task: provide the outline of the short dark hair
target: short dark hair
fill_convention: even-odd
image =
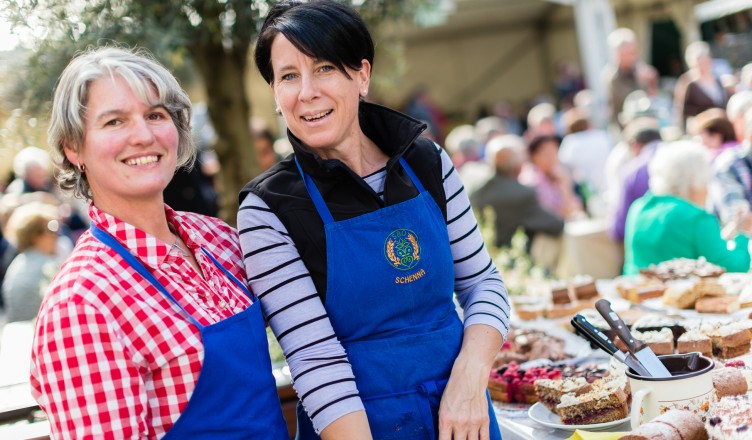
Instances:
[[[358,13],[350,7],[331,0],[319,0],[306,3],[295,1],[280,2],[271,9],[262,26],[255,47],[255,62],[262,76],[269,84],[273,84],[274,78],[271,62],[271,46],[276,36],[281,33],[299,50],[310,58],[332,62],[350,80],[345,67],[360,71],[362,60],[366,58],[373,67],[374,47],[372,38],[365,23]]]
[[[532,139],[529,143],[527,148],[529,157],[531,157],[540,149],[543,144],[549,142],[553,142],[557,144],[557,149],[561,142],[559,137],[555,135],[539,135]]]
[[[733,125],[727,117],[725,110],[718,108],[712,108],[702,112],[695,117],[693,123],[695,131],[699,133],[703,131],[707,131],[711,134],[720,134],[723,143],[734,141],[736,140],[736,136]]]

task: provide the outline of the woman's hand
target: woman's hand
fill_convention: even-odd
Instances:
[[[489,430],[490,422],[486,392],[488,380],[493,360],[502,343],[502,337],[497,330],[489,326],[478,324],[465,329],[462,348],[455,362],[448,382],[441,400],[439,412],[439,440],[489,439]]]

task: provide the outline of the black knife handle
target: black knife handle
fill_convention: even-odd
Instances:
[[[595,327],[583,316],[577,313],[571,320],[571,324],[582,333],[584,337],[610,355],[614,355],[618,350],[617,346],[601,331]]]
[[[595,304],[596,309],[611,327],[619,338],[625,343],[630,353],[634,354],[643,349],[646,345],[643,341],[637,340],[633,337],[629,329],[622,319],[612,309],[609,301],[605,299],[600,299]]]

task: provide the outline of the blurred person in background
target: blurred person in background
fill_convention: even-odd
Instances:
[[[40,202],[31,202],[15,208],[7,223],[7,230],[10,241],[14,244],[18,252],[8,267],[2,286],[2,294],[6,309],[6,319],[8,323],[35,319],[50,282],[59,268],[62,261],[68,255],[58,255],[57,250],[58,235],[60,231],[60,223],[56,206]]]
[[[39,191],[52,192],[52,163],[48,152],[38,147],[30,146],[22,149],[14,156],[13,163],[13,171],[16,178],[7,186],[5,194],[20,194]]]
[[[674,112],[678,127],[684,131],[688,129],[688,120],[709,108],[720,108],[725,109],[728,99],[727,91],[715,75],[712,68],[713,62],[710,46],[705,41],[697,41],[689,44],[685,50],[685,59],[688,69],[677,81],[674,91]]]
[[[473,125],[467,124],[462,124],[455,127],[447,134],[446,138],[445,147],[451,158],[454,166],[459,169],[468,162],[480,160],[480,151],[483,145],[476,135],[476,129]]]
[[[254,149],[261,171],[265,171],[270,168],[281,159],[275,151],[274,146],[276,137],[263,119],[257,118],[252,118],[251,123],[251,129],[254,141]]]
[[[562,140],[559,150],[559,159],[561,163],[568,171],[578,189],[579,195],[586,207],[592,208],[592,212],[599,212],[598,204],[603,204],[599,201],[606,189],[605,165],[612,147],[612,142],[607,132],[592,126],[585,110],[575,107],[564,113],[563,118],[566,134]]]
[[[739,81],[736,89],[737,93],[744,91],[752,91],[752,62],[751,62],[744,65],[740,71],[739,76]]]
[[[616,242],[621,244],[624,240],[626,217],[633,202],[644,195],[649,190],[649,175],[648,166],[662,139],[660,133],[657,119],[649,117],[641,117],[630,122],[624,129],[625,142],[629,146],[631,159],[626,164],[621,174],[621,179],[618,188],[618,202],[615,207],[611,220],[610,235]]]
[[[635,275],[642,268],[676,258],[696,259],[703,257],[709,262],[723,267],[730,272],[746,272],[750,270],[749,238],[742,234],[737,235],[731,247],[721,235],[721,229],[718,219],[704,210],[708,182],[711,172],[707,149],[697,143],[683,140],[667,143],[657,150],[649,164],[649,192],[634,202],[629,210],[625,230],[625,256],[624,275]]]
[[[495,116],[501,118],[508,133],[515,134],[521,136],[523,133],[523,129],[522,122],[511,103],[505,100],[501,100],[494,104],[491,110],[491,116]]]
[[[526,157],[524,140],[516,135],[509,134],[496,137],[488,142],[486,159],[495,171],[494,176],[471,196],[471,202],[474,208],[481,212],[486,207],[492,208],[494,213],[495,246],[500,247],[511,246],[512,238],[517,229],[522,227],[529,238],[530,245],[538,234],[544,234],[554,237],[560,236],[565,225],[562,218],[543,208],[539,202],[536,190],[517,181]],[[546,269],[553,270],[553,266]]]
[[[91,228],[83,235],[51,284],[39,311],[32,350],[31,392],[49,419],[53,438],[193,439],[264,438],[280,440],[289,438],[274,380],[260,301],[246,287],[237,231],[216,218],[174,210],[164,203],[163,192],[178,167],[189,165],[197,152],[190,130],[191,101],[172,74],[144,50],[101,47],[78,53],[63,71],[55,88],[48,139],[56,154],[57,176],[60,187],[90,201]]]
[[[559,161],[558,155],[559,147],[559,137],[550,135],[537,136],[527,146],[528,162],[524,165],[519,177],[520,182],[531,187],[535,188],[540,203],[543,208],[566,220],[577,218],[583,214],[581,202],[575,193],[573,181]]]
[[[23,149],[14,156],[13,165],[14,173],[17,177],[9,185],[4,196],[13,198],[8,204],[15,206],[33,201],[39,201],[59,205],[61,226],[60,233],[75,241],[88,225],[88,220],[82,210],[82,206],[74,200],[61,194],[53,186],[53,164],[48,151],[37,147],[30,146]]]
[[[737,142],[738,144],[742,144],[745,138],[745,128],[744,119],[747,111],[752,108],[752,90],[739,91],[730,97],[726,107],[726,115],[732,124]]]
[[[547,102],[543,102],[536,105],[530,109],[527,115],[527,127],[524,134],[524,139],[529,143],[535,138],[541,136],[558,136],[556,125],[556,118],[557,108],[552,104]]]
[[[639,59],[639,53],[635,34],[630,28],[618,28],[609,34],[607,43],[611,52],[612,60],[603,70],[603,81],[606,86],[610,111],[610,119],[623,128],[623,123],[616,118],[622,110],[625,99],[632,92],[641,88],[639,81],[638,70],[644,65]]]
[[[726,116],[725,110],[718,108],[711,108],[700,113],[692,120],[690,133],[697,137],[699,142],[708,149],[711,163],[713,163],[720,154],[729,149],[735,148],[738,144],[733,126],[731,122]]]
[[[420,85],[415,88],[408,99],[404,107],[404,112],[408,115],[418,120],[428,124],[429,137],[442,145],[444,139],[443,135],[446,124],[446,117],[442,110],[435,102],[426,86]]]
[[[492,115],[478,119],[474,124],[475,132],[475,136],[479,144],[479,156],[476,160],[482,159],[485,155],[485,149],[488,142],[494,137],[508,133],[508,129],[504,120],[498,116]]]
[[[745,137],[742,145],[719,156],[714,164],[714,171],[709,186],[708,208],[719,218],[722,225],[752,223],[752,107],[745,114],[744,120],[745,124]]]
[[[493,170],[485,161],[481,159],[481,149],[483,145],[479,139],[478,135],[477,128],[469,124],[462,124],[452,129],[448,134],[446,138],[445,146],[460,177],[468,194],[472,194],[492,176]]]

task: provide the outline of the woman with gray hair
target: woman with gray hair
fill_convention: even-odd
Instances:
[[[718,220],[704,209],[708,182],[711,172],[707,151],[702,145],[688,141],[676,141],[660,147],[651,160],[648,168],[650,179],[648,193],[635,201],[630,208],[626,221],[624,274],[637,274],[641,268],[679,257],[694,259],[702,257],[709,262],[723,267],[732,272],[746,272],[750,269],[749,238],[742,235],[738,235],[730,247],[721,236],[721,230]]]
[[[39,313],[32,352],[31,383],[33,395],[48,416],[53,438],[184,438],[199,439],[254,438],[289,439],[277,395],[259,300],[247,290],[237,231],[216,218],[173,210],[164,203],[163,192],[178,167],[190,165],[195,154],[190,129],[191,102],[172,74],[144,51],[101,47],[77,55],[63,71],[55,90],[48,140],[55,153],[60,186],[90,200],[91,229],[83,234],[50,286]]]

